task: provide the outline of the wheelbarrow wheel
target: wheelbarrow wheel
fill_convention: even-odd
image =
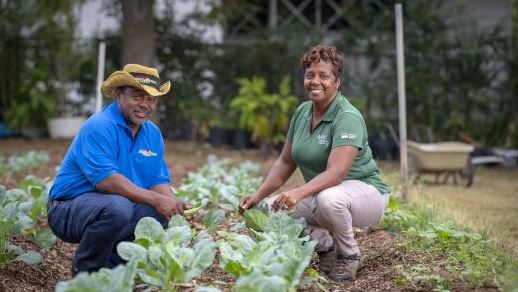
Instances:
[[[408,155],[408,171],[409,177],[413,178],[412,181],[415,185],[418,182],[419,178],[420,170],[421,170],[419,162],[416,155],[413,153],[412,153]]]
[[[468,164],[462,169],[460,174],[465,186],[468,187],[469,187],[473,184],[474,176],[475,169],[473,164],[469,161],[468,160]]]

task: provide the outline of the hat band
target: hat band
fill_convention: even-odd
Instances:
[[[133,76],[140,84],[149,86],[153,87],[158,90],[159,90],[160,84],[160,79],[154,76],[143,73],[131,72],[128,73]]]

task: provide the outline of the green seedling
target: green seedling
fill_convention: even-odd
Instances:
[[[203,206],[202,206],[201,202],[197,202],[194,207],[190,209],[184,210],[184,214],[185,216],[189,216],[193,215],[199,211]]]

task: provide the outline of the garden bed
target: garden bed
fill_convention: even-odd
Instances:
[[[313,283],[303,287],[301,291],[320,291],[321,287],[331,291],[375,291],[408,290],[431,290],[437,287],[445,287],[455,290],[471,290],[477,287],[486,290],[499,290],[492,282],[474,284],[455,273],[451,273],[445,265],[444,255],[424,249],[409,248],[407,239],[398,232],[377,228],[370,230],[357,230],[356,234],[364,259],[355,281],[349,282],[323,282]],[[57,282],[71,279],[70,268],[76,246],[58,240],[55,246],[48,251],[40,251],[43,257],[43,263],[31,266],[19,261],[12,261],[0,270],[0,291],[53,291]],[[214,154],[241,162],[245,157],[259,163],[262,175],[275,160],[275,156],[265,156],[257,151],[249,150],[239,152],[226,149],[215,149],[205,145],[196,145],[189,143],[168,143],[166,158],[173,174],[174,186],[178,186],[182,178],[186,178],[188,171],[194,171],[204,163],[208,154]],[[56,142],[45,140],[28,143],[23,140],[10,140],[2,150],[5,154],[25,152],[31,150],[46,150],[50,156],[50,163],[31,169],[31,173],[41,178],[55,175],[54,170],[63,157],[69,141]],[[181,285],[179,291],[194,291],[196,286],[214,286],[222,290],[229,290],[235,283],[235,279],[219,267],[217,259],[201,276]],[[14,237],[11,242],[30,250],[40,250],[26,234]],[[230,224],[242,219],[237,213],[230,213],[218,227],[219,230],[227,230]],[[21,176],[1,177],[0,183],[10,188],[15,187]],[[296,175],[287,185],[294,185],[301,182],[300,175]],[[317,259],[314,253],[309,267],[317,269]],[[191,225],[196,229],[203,228],[198,217]]]

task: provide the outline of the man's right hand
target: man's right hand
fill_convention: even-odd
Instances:
[[[252,207],[260,201],[258,197],[256,195],[253,195],[244,197],[240,200],[239,209],[239,210],[241,213],[248,209]]]
[[[160,215],[169,220],[172,216],[178,214],[183,215],[183,210],[188,209],[185,203],[173,196],[168,196],[157,194],[154,198],[152,206]]]

